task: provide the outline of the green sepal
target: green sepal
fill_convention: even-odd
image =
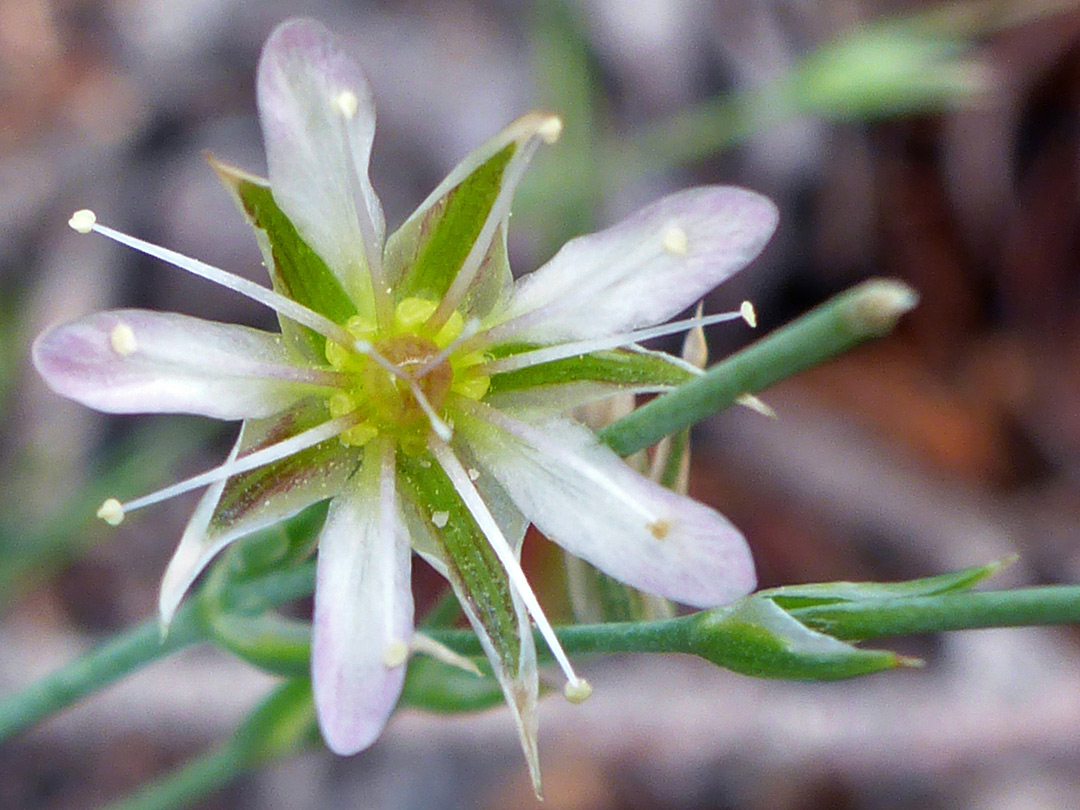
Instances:
[[[733,605],[696,614],[692,619],[687,640],[689,651],[719,666],[753,677],[809,681],[842,679],[918,663],[890,651],[861,649],[832,637],[810,629],[795,619],[770,599],[752,595]]]
[[[519,146],[513,141],[490,157],[428,209],[421,219],[394,235],[387,249],[388,275],[392,278],[400,274],[395,290],[396,300],[412,297],[440,300],[446,293],[476,241],[502,186],[504,171]]]
[[[250,766],[273,760],[296,751],[317,741],[318,732],[311,684],[309,678],[301,677],[286,681],[274,689],[267,698],[263,700],[235,732],[234,742],[244,752],[246,761]]]
[[[458,495],[452,483],[429,453],[415,458],[401,452],[398,456],[399,479],[406,501],[419,512],[419,519],[424,525],[433,526],[432,514],[444,512],[447,518],[443,527],[430,535],[440,544],[451,582],[456,585],[459,596],[464,595],[471,610],[485,629],[508,677],[512,679],[517,677],[521,647],[517,617],[506,572],[467,508]]]
[[[492,375],[487,396],[539,387],[579,382],[593,382],[630,388],[641,387],[665,387],[676,386],[695,378],[695,374],[675,359],[661,353],[623,350],[607,350],[557,360],[507,372]],[[526,345],[518,345],[510,347],[499,347],[501,356],[519,353],[541,347]]]
[[[399,706],[408,706],[435,713],[448,714],[480,711],[501,704],[505,698],[497,681],[492,677],[480,677],[454,666],[423,655],[415,655],[410,662]],[[485,662],[480,664],[481,668],[490,671]]]
[[[911,597],[929,596],[968,590],[1016,561],[1017,556],[1010,556],[985,565],[966,568],[956,572],[908,581],[886,583],[864,582],[838,582],[785,586],[757,592],[755,596],[772,600],[785,609],[792,609],[844,602],[860,602]]]
[[[299,234],[291,221],[276,204],[268,181],[209,157],[210,163],[255,231],[275,290],[338,323],[343,323],[357,313],[357,309],[332,271]],[[322,358],[326,338],[287,319],[279,317],[283,332],[292,337],[300,337]]]
[[[278,568],[296,565],[310,557],[317,543],[318,533],[324,522],[329,504],[329,500],[316,503],[287,520],[238,541],[230,549],[231,564],[230,578],[234,580],[252,579]]]

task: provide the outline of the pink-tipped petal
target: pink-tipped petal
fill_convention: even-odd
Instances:
[[[492,423],[471,418],[458,420],[458,430],[464,434],[478,460],[498,478],[524,514],[550,539],[617,579],[642,590],[693,606],[708,607],[730,602],[750,592],[756,583],[752,558],[742,534],[718,512],[664,488],[634,471],[583,427],[567,420],[551,420],[531,426],[492,412]]]
[[[373,307],[369,260],[381,254],[385,228],[381,205],[369,181],[368,168],[375,127],[375,112],[371,92],[363,73],[337,37],[316,21],[300,19],[284,23],[272,33],[263,50],[257,73],[257,99],[267,154],[269,177],[275,200],[304,238],[333,271],[362,313],[371,315]]]
[[[279,412],[317,391],[318,372],[295,365],[280,336],[241,326],[221,324],[178,314],[135,310],[119,310],[94,314],[44,332],[33,345],[33,360],[38,371],[53,390],[90,407],[112,413],[175,412],[197,414],[222,419],[262,418]]]
[[[363,468],[340,496],[333,501],[319,541],[312,650],[312,674],[316,709],[324,740],[335,753],[348,756],[370,746],[380,734],[396,704],[403,685],[413,626],[413,604],[410,583],[410,546],[396,499],[393,450],[376,444],[369,445]]]
[[[520,280],[495,332],[502,339],[547,343],[613,335],[665,321],[691,305],[755,258],[774,232],[779,216],[773,203],[759,194],[736,187],[702,187],[667,196],[609,229],[569,241],[547,264]]]

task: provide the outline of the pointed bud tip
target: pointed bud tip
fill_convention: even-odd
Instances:
[[[893,329],[901,316],[913,309],[919,301],[919,294],[909,286],[899,281],[886,279],[875,279],[866,282],[855,289],[851,318],[855,326],[867,335],[878,336],[885,335]]]
[[[97,511],[96,516],[108,524],[114,527],[120,525],[125,516],[123,507],[117,499],[113,498],[109,498],[103,502]]]
[[[96,215],[89,209],[80,209],[73,213],[68,223],[72,229],[81,234],[85,234],[90,233],[96,223]]]
[[[578,704],[582,703],[590,697],[593,691],[591,686],[585,678],[578,678],[576,681],[568,681],[564,688],[564,695],[567,700],[574,704]]]

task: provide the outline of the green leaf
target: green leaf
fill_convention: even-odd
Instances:
[[[301,237],[292,223],[275,202],[269,182],[209,157],[211,164],[256,233],[275,290],[338,323],[343,323],[357,313],[357,309],[329,267]],[[325,338],[286,319],[281,319],[283,332],[294,338],[300,336],[321,358],[325,343]]]
[[[411,261],[402,256],[397,259],[402,262],[401,275],[395,293],[396,298],[418,297],[438,301],[444,296],[480,233],[502,185],[503,172],[517,148],[517,143],[510,143],[476,168],[471,174],[432,205],[413,229],[415,241],[410,247]],[[404,234],[395,241],[395,248],[400,251],[405,247]]]
[[[689,650],[717,665],[749,676],[792,680],[832,680],[857,676],[915,663],[890,651],[864,650],[810,629],[795,619],[770,599],[754,595],[730,606],[700,613],[693,617],[693,626],[689,634]]]
[[[447,714],[480,711],[500,704],[503,700],[503,693],[497,681],[490,677],[479,677],[449,664],[418,654],[411,659],[399,706],[409,706],[431,712]]]
[[[610,350],[566,358],[525,368],[492,375],[488,395],[575,382],[595,382],[627,387],[658,386],[676,386],[695,378],[694,374],[683,365],[660,353],[623,350]],[[538,347],[517,345],[502,351],[501,355],[516,354]]]
[[[985,565],[967,568],[959,571],[936,576],[895,583],[854,582],[838,582],[785,586],[757,592],[756,596],[771,599],[783,608],[788,609],[843,602],[855,602],[926,596],[967,590],[1013,563],[1018,557],[1011,556]]]

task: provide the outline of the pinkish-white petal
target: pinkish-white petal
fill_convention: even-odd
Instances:
[[[751,591],[756,583],[751,553],[741,533],[719,513],[690,499],[671,492],[634,471],[585,428],[568,420],[549,420],[531,426],[495,411],[478,409],[470,417],[457,419],[457,429],[469,443],[477,459],[498,478],[523,513],[550,539],[619,580],[647,592],[701,608],[731,602]]]
[[[324,740],[335,753],[348,756],[367,747],[378,737],[393,710],[402,689],[413,628],[413,604],[410,583],[410,546],[397,503],[393,447],[375,442],[369,446],[362,469],[342,494],[332,502],[319,542],[312,651],[312,679],[317,713]]]
[[[519,281],[493,332],[494,337],[542,344],[612,335],[666,321],[691,305],[755,258],[774,232],[779,216],[773,203],[759,194],[736,187],[702,187],[667,196],[609,229],[569,241],[547,264]]]
[[[270,183],[275,200],[307,242],[331,268],[362,314],[372,315],[374,307],[369,266],[380,262],[385,226],[381,206],[369,180],[368,167],[375,126],[375,113],[371,92],[362,71],[335,36],[317,21],[300,19],[284,23],[273,32],[264,47],[257,74],[257,99],[267,154]]]
[[[359,451],[345,449],[338,439],[331,439],[276,462],[214,484],[208,488],[189,521],[163,577],[159,597],[159,611],[163,624],[168,625],[187,590],[214,557],[236,540],[288,518],[310,505],[337,495],[358,467]],[[287,413],[266,419],[246,421],[228,460],[254,452],[298,434],[325,419],[325,407],[320,399],[303,403]]]
[[[44,332],[33,345],[34,366],[53,390],[90,407],[111,413],[174,412],[198,414],[221,419],[264,418],[287,408],[328,384],[326,372],[297,365],[279,335],[241,326],[221,324],[178,314],[135,310],[119,310],[94,314]]]

